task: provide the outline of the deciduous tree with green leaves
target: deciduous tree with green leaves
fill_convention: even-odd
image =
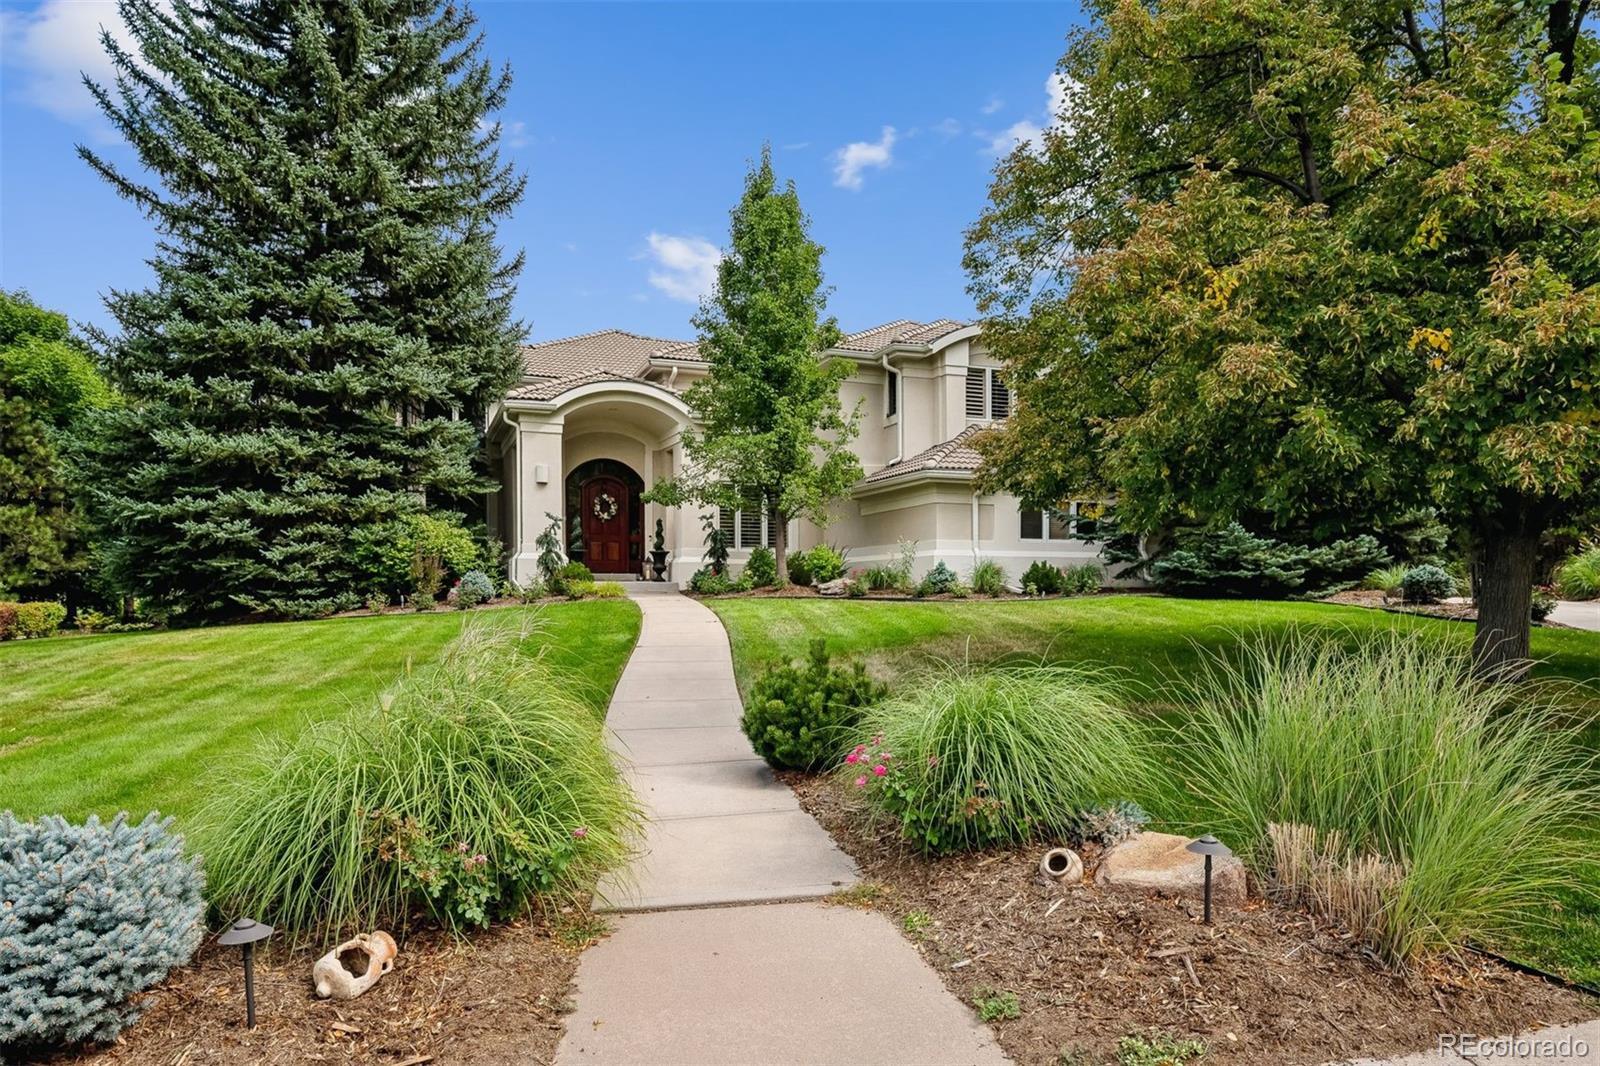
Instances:
[[[1007,361],[1018,402],[1009,425],[983,442],[987,480],[1043,505],[1092,492],[1116,494],[1123,526],[1143,531],[1235,519],[1327,537],[1364,531],[1421,505],[1434,505],[1475,559],[1479,613],[1475,650],[1485,672],[1514,667],[1528,655],[1530,593],[1540,540],[1600,513],[1600,176],[1600,90],[1587,3],[1454,3],[1102,0],[1060,63],[1067,106],[1037,152],[1021,147],[998,167],[989,206],[969,231],[966,263],[994,351]]]
[[[710,373],[687,390],[684,398],[698,417],[700,429],[684,433],[685,473],[655,486],[646,498],[672,507],[691,502],[739,509],[761,500],[774,530],[780,580],[787,581],[787,523],[798,516],[826,525],[829,506],[861,477],[861,467],[848,442],[857,435],[858,412],[843,413],[837,388],[850,366],[820,356],[841,337],[834,318],[824,316],[826,297],[821,267],[822,247],[808,237],[808,223],[792,181],[780,190],[765,146],[759,163],[747,174],[743,196],[731,213],[730,245],[717,270],[717,289],[693,319]]]
[[[88,164],[150,217],[159,234],[149,289],[112,292],[107,304],[121,331],[100,339],[110,374],[128,401],[101,420],[89,451],[88,502],[129,590],[198,615],[257,610],[290,615],[317,614],[352,602],[367,585],[350,547],[358,532],[429,507],[469,511],[491,485],[481,465],[479,414],[514,379],[520,327],[509,315],[512,284],[523,258],[501,254],[493,229],[520,199],[525,182],[499,156],[495,112],[505,104],[511,76],[485,59],[475,20],[465,5],[444,0],[209,0],[205,3],[121,0],[131,44],[102,35],[116,73],[114,85],[90,85],[101,109],[138,156],[141,169],[126,169],[95,150],[79,148]]]
[[[71,433],[89,411],[111,405],[114,395],[81,342],[72,337],[67,316],[38,307],[25,294],[0,292],[0,597],[27,593],[41,597],[56,592],[64,576],[87,566],[86,548],[74,507],[67,458]]]

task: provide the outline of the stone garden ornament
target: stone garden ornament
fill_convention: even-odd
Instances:
[[[362,934],[344,942],[316,961],[311,970],[316,992],[319,997],[337,1000],[348,1000],[360,996],[391,970],[398,951],[396,943],[388,933],[380,930],[369,934]]]

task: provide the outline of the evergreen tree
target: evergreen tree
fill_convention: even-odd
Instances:
[[[710,373],[687,390],[685,398],[701,422],[702,430],[683,434],[687,472],[677,480],[659,483],[647,498],[675,507],[689,501],[745,509],[760,500],[773,527],[780,580],[787,581],[786,526],[798,516],[825,525],[828,506],[862,476],[859,462],[847,445],[857,432],[857,413],[842,414],[837,387],[850,368],[842,362],[824,362],[817,354],[837,343],[840,334],[834,319],[823,317],[826,297],[820,264],[823,248],[808,237],[808,224],[792,182],[779,190],[768,147],[764,147],[759,164],[747,175],[743,196],[731,213],[730,250],[719,264],[717,290],[694,319]]]
[[[293,615],[323,612],[352,601],[362,582],[349,549],[355,532],[425,507],[464,506],[490,486],[478,465],[480,413],[514,379],[520,330],[508,307],[522,256],[506,259],[494,241],[494,224],[519,202],[525,181],[498,158],[499,127],[487,117],[504,105],[511,75],[486,63],[471,12],[441,0],[121,0],[137,56],[102,35],[116,71],[115,86],[89,85],[101,108],[158,181],[151,184],[80,145],[80,156],[153,220],[159,232],[150,289],[113,292],[107,301],[121,335],[99,338],[109,371],[128,402],[99,419],[86,458],[90,507],[126,588],[198,615],[250,609]]]

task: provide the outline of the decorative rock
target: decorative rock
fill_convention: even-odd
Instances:
[[[1111,849],[1104,857],[1096,875],[1096,881],[1107,889],[1203,899],[1204,879],[1204,857],[1187,851],[1190,838],[1163,833],[1143,832]],[[1236,856],[1214,858],[1212,885],[1214,906],[1242,904],[1246,897],[1246,879],[1243,864]]]
[[[1075,851],[1065,848],[1055,848],[1046,852],[1040,862],[1039,871],[1046,879],[1066,885],[1075,885],[1081,883],[1084,871],[1082,860]]]
[[[838,597],[846,595],[849,580],[845,578],[841,578],[822,583],[818,587],[819,595],[827,597]]]
[[[319,997],[347,1001],[361,995],[392,969],[398,951],[396,943],[388,933],[380,930],[370,934],[362,934],[341,944],[314,963],[312,972],[316,993]]]

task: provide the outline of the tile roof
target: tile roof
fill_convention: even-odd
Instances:
[[[617,381],[639,383],[640,379],[634,374],[617,372],[602,368],[588,373],[565,377],[527,382],[512,388],[507,395],[508,400],[551,400],[575,388],[596,382]],[[678,392],[661,384],[652,382],[653,386],[671,392]]]
[[[864,479],[864,483],[877,483],[913,473],[930,471],[972,472],[981,466],[982,457],[971,445],[977,434],[988,428],[987,424],[980,423],[969,426],[956,436],[899,462],[887,466],[869,475]]]
[[[910,320],[896,320],[868,329],[849,334],[842,338],[836,347],[842,350],[872,352],[894,343],[913,344],[925,344],[964,327],[964,323],[949,319],[941,319],[928,323],[920,323]]]
[[[620,330],[607,329],[571,337],[522,346],[523,374],[532,377],[561,378],[603,370],[634,376],[643,368],[651,356],[663,351],[684,348],[689,342],[647,337]]]

